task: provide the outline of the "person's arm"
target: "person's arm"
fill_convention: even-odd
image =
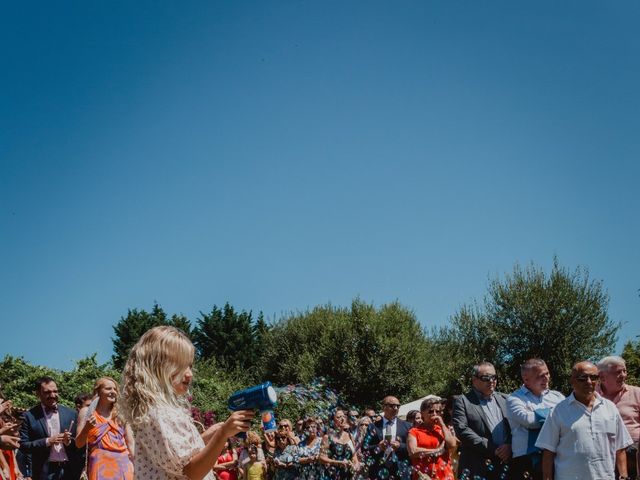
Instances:
[[[443,452],[444,443],[441,443],[437,448],[433,449],[429,449],[418,446],[416,437],[410,434],[407,438],[407,448],[408,454],[410,459],[417,459],[421,458],[425,455],[433,454]]]
[[[542,480],[554,480],[554,468],[555,452],[549,451],[551,450],[544,449],[542,455]]]
[[[78,418],[78,423],[76,431],[77,432],[75,442],[77,448],[83,448],[87,441],[88,433],[96,424],[96,419],[92,414],[87,417],[88,407],[84,407],[79,411]]]
[[[620,449],[616,451],[616,468],[620,477],[627,477],[627,464],[626,449]]]
[[[135,440],[131,426],[127,423],[125,426],[125,440],[131,461],[135,458]]]
[[[33,434],[31,424],[36,422],[35,418],[29,411],[24,415],[24,419],[20,427],[20,450],[27,455],[35,450],[46,450],[49,446],[47,437],[38,438],[31,440]]]
[[[480,436],[469,426],[465,402],[466,397],[463,394],[455,399],[452,416],[452,420],[456,434],[458,438],[463,446],[480,452],[486,455],[489,451],[489,443],[488,439]]]
[[[534,410],[529,409],[524,401],[514,393],[506,398],[506,416],[512,427],[519,426],[529,429],[539,427],[539,423],[536,417]]]
[[[195,454],[183,468],[183,474],[193,480],[200,480],[205,477],[215,464],[218,457],[225,445],[226,439],[240,432],[245,432],[249,430],[254,415],[253,411],[246,410],[233,412],[229,418],[224,423],[210,438],[205,447]]]

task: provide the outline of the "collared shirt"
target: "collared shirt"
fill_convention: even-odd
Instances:
[[[385,417],[383,417],[383,436],[387,437],[385,436],[391,435],[391,437],[394,441],[396,439],[397,427],[397,418],[392,419],[394,420],[389,420]]]
[[[601,388],[601,383],[597,387],[600,394],[615,404],[633,441],[637,443],[640,438],[640,387],[628,385],[624,385],[620,392],[612,397],[603,392]]]
[[[544,424],[536,442],[536,447],[548,450],[555,453],[554,470],[556,480],[613,480],[614,476],[616,451],[625,448],[633,443],[614,404],[597,394],[591,412],[585,405],[578,401],[573,394],[557,404]]]
[[[43,404],[42,406],[48,431],[50,437],[61,433],[60,418],[59,411],[49,411],[49,413]],[[49,461],[54,462],[60,462],[69,460],[68,459],[63,443],[55,443],[51,445],[49,457]]]
[[[480,405],[485,415],[490,428],[491,429],[492,441],[495,445],[501,445],[506,443],[508,435],[505,426],[504,417],[503,413],[498,404],[493,393],[489,398],[484,398],[481,392],[474,389],[479,399]]]
[[[551,390],[545,390],[540,396],[536,396],[526,387],[523,385],[519,389],[513,392],[507,399],[507,408],[506,415],[509,421],[511,427],[512,441],[512,453],[515,458],[531,452],[531,447],[535,444],[535,440],[544,421],[551,409],[565,398],[564,395],[559,392]]]

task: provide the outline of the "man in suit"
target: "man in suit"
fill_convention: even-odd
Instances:
[[[393,396],[387,396],[382,400],[383,414],[382,419],[369,425],[363,446],[365,453],[373,462],[369,467],[369,478],[374,479],[383,478],[409,480],[411,476],[411,469],[408,457],[406,442],[408,433],[411,427],[409,423],[397,418],[400,405],[399,400]]]
[[[453,423],[456,434],[461,442],[458,472],[459,476],[465,475],[470,478],[477,476],[483,477],[489,480],[506,479],[510,478],[509,463],[511,459],[511,434],[506,415],[506,395],[495,391],[497,380],[494,366],[488,362],[481,362],[473,367],[472,376],[472,390],[467,393],[456,398],[453,410]]]
[[[40,378],[36,381],[36,393],[41,403],[25,413],[20,432],[20,450],[29,459],[27,476],[35,480],[77,480],[83,468],[73,441],[77,419],[76,411],[58,404],[58,391],[56,383],[53,378],[45,376]]]

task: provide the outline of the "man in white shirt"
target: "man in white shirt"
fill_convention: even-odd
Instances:
[[[506,413],[512,432],[512,469],[513,478],[531,478],[538,480],[542,479],[541,451],[534,446],[541,428],[552,408],[565,398],[562,393],[549,389],[550,375],[546,363],[540,359],[534,358],[528,360],[521,366],[522,386],[507,398],[507,409]]]
[[[585,361],[577,363],[572,369],[571,378],[573,393],[554,408],[545,422],[537,439],[536,446],[543,450],[542,468],[544,480],[614,480],[616,465],[620,475],[619,479],[627,479],[626,454],[625,448],[633,443],[618,411],[613,403],[601,397],[596,391],[596,386],[599,380],[598,369],[593,363]]]

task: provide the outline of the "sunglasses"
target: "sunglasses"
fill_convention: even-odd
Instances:
[[[497,380],[497,376],[495,375],[480,375],[482,376],[477,376],[475,377],[484,382],[492,382]]]

